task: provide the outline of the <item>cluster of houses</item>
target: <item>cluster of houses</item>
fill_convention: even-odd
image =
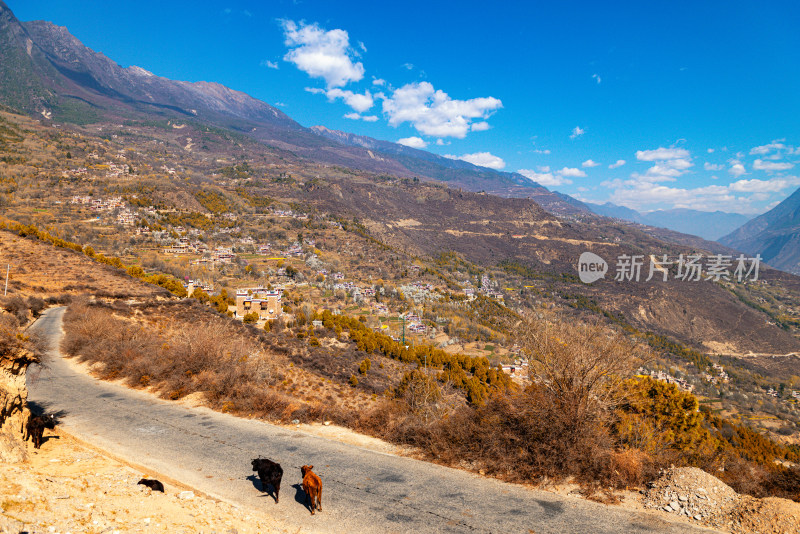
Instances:
[[[117,223],[123,226],[134,226],[137,221],[136,213],[126,208],[117,213]]]
[[[694,389],[694,385],[690,384],[686,379],[675,377],[668,373],[660,370],[656,371],[651,371],[640,367],[637,374],[649,376],[657,380],[676,385],[681,389],[685,391],[692,392]]]
[[[718,374],[715,376],[708,373],[703,373],[702,377],[707,381],[715,385],[729,382],[729,375],[725,371],[722,365],[713,362],[712,367]]]
[[[124,201],[122,197],[118,196],[107,198],[97,198],[90,196],[83,196],[77,195],[72,197],[70,204],[87,205],[91,209],[97,211],[110,211],[124,207]]]

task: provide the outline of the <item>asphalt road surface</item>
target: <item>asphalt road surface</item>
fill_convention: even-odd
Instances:
[[[710,532],[683,524],[666,522],[655,516],[527,488],[420,461],[384,454],[322,438],[289,428],[238,418],[201,408],[189,408],[155,398],[148,394],[94,379],[64,362],[58,351],[64,308],[49,309],[32,327],[51,343],[45,369],[29,374],[29,399],[51,411],[63,411],[62,426],[74,435],[121,458],[172,478],[211,496],[261,512],[275,520],[276,527],[290,532],[403,533],[473,532],[574,533],[615,533]],[[280,504],[259,491],[260,484],[251,469],[250,460],[261,455],[280,462],[284,470]],[[311,463],[323,482],[322,512],[312,516],[305,507],[299,466]]]

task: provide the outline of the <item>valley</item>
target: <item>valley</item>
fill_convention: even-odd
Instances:
[[[281,425],[334,424],[411,451],[418,459],[458,469],[445,476],[480,479],[482,484],[570,482],[588,499],[614,504],[623,488],[643,488],[671,465],[701,467],[743,494],[800,499],[800,279],[791,272],[792,253],[783,234],[775,236],[774,256],[756,259],[764,219],[758,217],[719,243],[649,225],[661,217],[685,219],[685,228],[703,225],[710,238],[742,220],[679,210],[631,223],[609,204],[606,218],[572,197],[550,190],[522,174],[492,169],[407,146],[318,126],[306,128],[278,108],[217,83],[173,81],[133,66],[125,68],[83,44],[66,29],[44,21],[20,22],[0,0],[0,265],[8,268],[7,293],[1,301],[6,338],[41,352],[25,328],[64,315],[60,354],[93,375],[92,387],[113,387],[171,413],[185,403],[203,407],[214,420],[259,422],[274,437]],[[406,522],[421,530],[429,505],[421,495],[411,511],[381,511],[397,530]],[[582,283],[577,260],[585,251],[608,263],[604,278]],[[517,513],[498,509],[495,516],[457,522],[458,529],[484,529]],[[77,419],[78,394],[63,423],[89,440],[92,430]],[[358,530],[378,520],[370,514],[349,518],[340,509],[338,519]],[[359,467],[355,461],[335,477],[340,495]],[[696,279],[686,276],[686,258],[704,263]],[[625,271],[625,260],[640,260],[641,272]],[[404,497],[394,485],[389,500],[398,504]],[[324,456],[330,444],[320,440],[314,454]],[[283,517],[282,521],[307,528],[305,520]],[[737,278],[736,259],[751,270]],[[223,445],[257,454],[249,444]],[[122,446],[122,433],[105,447]],[[281,454],[294,453],[287,439]]]

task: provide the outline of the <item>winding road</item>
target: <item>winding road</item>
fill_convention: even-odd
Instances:
[[[62,426],[73,435],[130,462],[159,473],[219,499],[262,512],[281,530],[296,532],[385,533],[442,532],[607,533],[696,533],[710,530],[665,521],[658,516],[531,489],[416,460],[384,454],[333,441],[288,428],[163,401],[148,394],[92,378],[65,362],[58,351],[64,307],[47,310],[31,329],[40,333],[50,344],[45,368],[29,374],[29,400],[51,411],[63,411]],[[280,462],[285,470],[280,504],[260,491],[249,461],[261,455]],[[312,516],[303,505],[299,466],[312,463],[323,482],[323,512]]]

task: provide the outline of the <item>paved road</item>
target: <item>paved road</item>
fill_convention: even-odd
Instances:
[[[616,533],[709,532],[679,524],[665,522],[652,515],[625,511],[575,498],[567,498],[518,486],[415,460],[387,455],[281,427],[197,408],[188,408],[154,398],[144,393],[97,380],[77,371],[63,360],[57,350],[64,308],[49,309],[31,328],[46,336],[51,346],[46,368],[29,384],[29,399],[54,411],[64,410],[63,427],[73,434],[117,456],[177,480],[217,498],[261,511],[285,530],[293,532],[431,532]],[[249,462],[260,454],[280,462],[285,469],[280,505],[259,492]],[[299,466],[312,463],[323,482],[323,512],[312,517],[301,503]]]

